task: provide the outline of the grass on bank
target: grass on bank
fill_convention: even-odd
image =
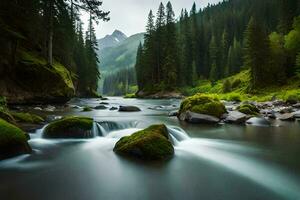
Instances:
[[[250,70],[245,70],[235,75],[225,79],[218,81],[214,84],[207,80],[202,80],[198,82],[196,87],[187,87],[182,89],[182,93],[186,96],[190,96],[194,95],[198,93],[211,94],[217,95],[220,99],[230,101],[243,101],[247,100],[263,102],[264,101],[271,101],[274,97],[287,101],[300,101],[300,79],[294,78],[288,79],[285,85],[274,85],[267,87],[249,91],[250,79]],[[231,88],[223,88],[228,86]]]

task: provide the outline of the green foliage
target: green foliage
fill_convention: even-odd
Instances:
[[[2,96],[0,96],[0,110],[6,107],[7,105],[6,98]]]
[[[93,120],[92,118],[82,117],[67,117],[60,120],[51,123],[45,128],[44,133],[43,133],[45,137],[52,138],[82,138],[91,137],[91,133],[93,125]]]
[[[26,137],[24,132],[15,126],[1,119],[0,120],[0,160],[3,159],[22,154],[31,153],[31,149],[28,143],[27,142],[27,137]]]
[[[227,94],[225,98],[222,98],[228,101],[241,102],[242,100],[242,96],[238,93],[232,92],[234,93],[229,93],[228,96]]]
[[[130,94],[127,94],[123,97],[126,98],[136,98],[136,94],[134,93]]]
[[[213,95],[199,94],[195,95],[187,98],[182,101],[179,112],[182,113],[187,111],[191,111],[197,113],[211,115],[217,117],[221,117],[226,111],[225,106],[220,101],[217,96]]]
[[[285,99],[287,103],[289,103],[294,104],[300,101],[300,91],[290,91],[286,93],[284,97],[284,101]]]
[[[249,104],[243,104],[238,107],[238,111],[239,111],[245,114],[250,115],[257,115],[259,114],[259,110],[255,105]]]
[[[174,153],[174,149],[169,139],[169,134],[167,129],[165,125],[152,125],[152,126],[126,137],[121,138],[116,144],[114,148],[114,151],[119,154],[124,155],[136,157],[143,159],[149,160],[153,160],[170,158]]]
[[[223,84],[223,93],[226,93],[231,92],[232,89],[232,85],[229,79],[226,79]]]
[[[11,112],[11,114],[16,121],[18,122],[22,122],[35,124],[39,124],[45,121],[44,120],[42,117],[41,117],[37,115],[28,113],[21,113]]]

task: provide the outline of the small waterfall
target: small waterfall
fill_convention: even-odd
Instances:
[[[99,122],[95,121],[94,124],[95,124],[94,131],[96,134],[93,135],[98,136],[106,136],[111,132],[126,129],[132,128],[136,128],[138,124],[138,122],[136,121],[125,121],[121,122],[107,121],[101,121]]]
[[[178,127],[168,126],[167,128],[172,142],[175,146],[179,144],[179,142],[186,140],[190,138],[184,130]]]

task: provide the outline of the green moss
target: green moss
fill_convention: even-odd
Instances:
[[[13,116],[11,115],[7,109],[0,109],[0,118],[8,122],[13,123],[15,122],[15,120]]]
[[[224,104],[220,102],[220,100],[214,95],[199,94],[192,96],[185,99],[181,104],[180,108],[179,113],[190,111],[197,113],[211,115],[217,117],[221,117],[226,111]]]
[[[31,149],[28,143],[27,142],[27,138],[25,134],[22,130],[7,122],[1,119],[0,120],[0,160],[22,154],[30,153]]]
[[[45,128],[44,132],[44,136],[48,138],[88,138],[92,136],[93,119],[92,118],[82,117],[67,117],[60,120],[51,123]]]
[[[41,117],[37,115],[28,113],[19,113],[13,112],[11,113],[14,118],[15,119],[19,122],[30,123],[34,124],[38,124],[44,122],[44,119]]]
[[[248,115],[257,115],[259,114],[259,110],[255,105],[249,104],[243,104],[238,107],[238,111]]]
[[[136,98],[136,94],[134,93],[130,94],[127,94],[123,97],[126,98]]]
[[[6,98],[2,96],[0,96],[0,109],[2,109],[7,106]]]
[[[86,106],[86,107],[83,108],[82,112],[89,112],[93,110],[91,107]]]
[[[18,70],[23,73],[27,74],[34,77],[34,84],[38,85],[40,89],[41,88],[52,89],[48,91],[51,92],[53,96],[68,96],[75,93],[73,92],[75,91],[74,87],[71,74],[67,69],[67,68],[58,62],[54,60],[53,64],[52,66],[48,65],[46,60],[42,57],[32,52],[24,51],[24,50],[19,52],[20,56],[20,63],[22,64]]]
[[[225,97],[224,95],[222,99],[229,101],[241,102],[242,100],[242,96],[238,93],[231,93],[227,94]]]
[[[125,155],[132,156],[148,160],[163,159],[171,157],[174,153],[174,149],[171,143],[168,139],[168,131],[165,125],[153,125],[145,129],[135,133],[130,136],[124,137],[119,140],[114,147],[114,151],[119,154]]]

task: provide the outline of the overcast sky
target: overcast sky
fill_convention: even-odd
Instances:
[[[121,31],[128,36],[145,31],[147,16],[151,8],[155,15],[156,13],[160,2],[166,4],[169,0],[103,0],[103,4],[102,8],[106,11],[110,11],[110,16],[111,20],[108,22],[100,22],[96,27],[96,32],[97,38],[101,38],[108,34],[110,34],[116,29]],[[177,18],[182,8],[186,8],[189,10],[191,9],[193,2],[196,2],[198,9],[204,7],[209,3],[213,4],[221,0],[171,0],[172,5]],[[83,14],[82,17],[83,22],[86,24],[88,16],[87,14]]]

